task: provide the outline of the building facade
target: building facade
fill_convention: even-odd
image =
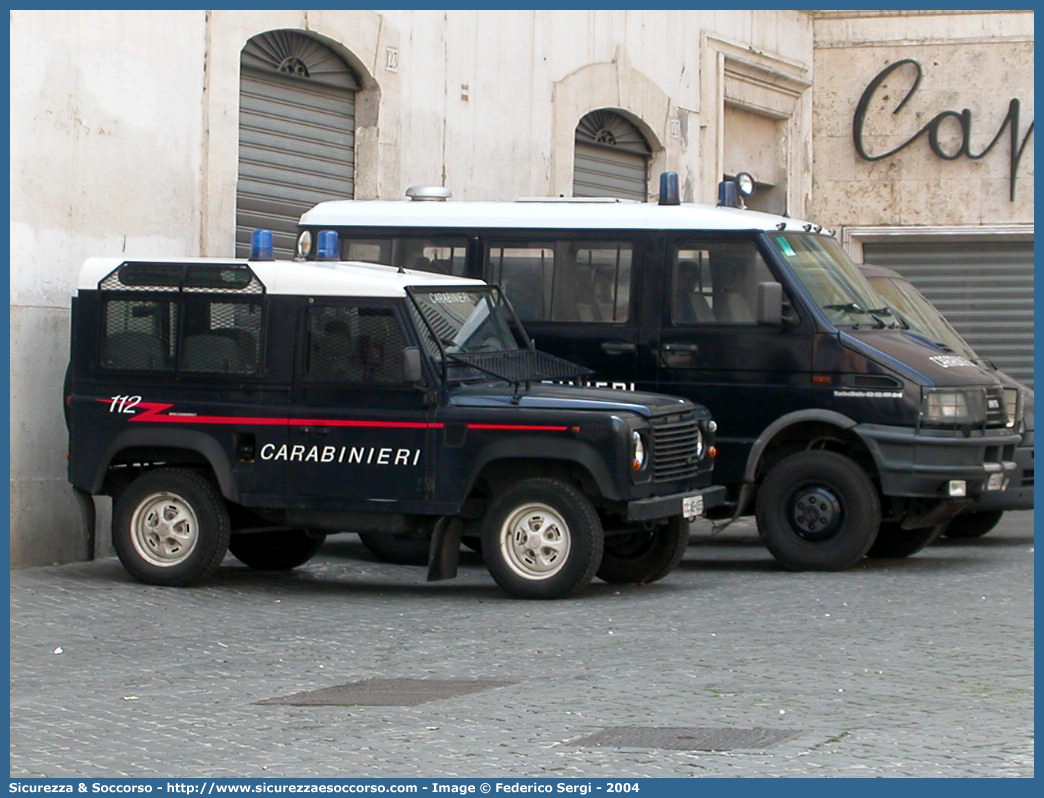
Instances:
[[[506,199],[536,195],[652,197],[662,170],[679,172],[683,201],[715,202],[721,177],[746,170],[758,181],[753,208],[826,220],[861,258],[870,244],[959,227],[979,242],[1012,226],[1032,243],[1032,138],[1017,166],[1016,201],[962,199],[944,214],[934,198],[946,193],[941,166],[910,146],[892,158],[862,162],[840,117],[853,114],[864,86],[892,60],[918,59],[928,78],[937,72],[931,60],[980,45],[998,73],[968,96],[934,102],[939,108],[972,107],[976,131],[1001,125],[992,115],[1002,96],[1021,97],[1021,130],[1032,121],[1032,14],[852,16],[831,12],[769,11],[16,11],[11,13],[11,562],[15,567],[93,557],[78,506],[66,481],[60,385],[68,352],[69,302],[81,262],[90,255],[162,256],[242,254],[251,230],[269,226],[285,255],[300,211],[325,198],[398,199],[410,185],[446,185],[457,199]],[[1006,187],[1005,141],[981,159],[944,163],[974,169],[980,187]],[[897,188],[878,188],[875,182],[903,182],[906,170],[939,191],[923,207]],[[890,135],[879,118],[868,121],[870,155],[892,146],[873,137]],[[925,52],[896,36],[915,21]],[[106,507],[100,504],[97,552],[107,551]],[[1017,93],[997,88],[1017,76]]]
[[[982,355],[1024,383],[1033,384],[1034,102],[1034,44],[1032,11],[860,12],[817,12],[815,16],[813,215],[840,232],[841,240],[856,261],[892,267],[910,278]]]

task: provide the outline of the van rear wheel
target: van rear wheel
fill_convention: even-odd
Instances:
[[[146,472],[131,482],[116,500],[113,515],[113,546],[124,568],[138,580],[151,584],[173,586],[188,586],[202,581],[215,571],[228,550],[230,531],[229,515],[218,489],[210,479],[196,472],[184,469],[163,468]]]
[[[852,567],[865,555],[873,543],[880,525],[880,502],[874,485],[866,473],[848,457],[831,451],[813,450],[790,455],[775,465],[762,482],[756,502],[756,513],[759,535],[772,554],[789,570],[839,571]]]
[[[554,599],[566,598],[589,584],[603,557],[604,535],[600,520],[589,499],[573,485],[554,479],[528,478],[515,483],[502,492],[489,506],[484,519],[481,545],[483,558],[490,573],[501,588],[513,596],[521,598]]]
[[[959,514],[949,521],[943,533],[946,537],[957,538],[974,538],[983,536],[996,527],[1003,515],[1003,510],[968,512]]]
[[[641,530],[621,535],[606,536],[602,561],[596,575],[606,583],[651,583],[663,578],[679,565],[685,553],[689,539],[689,524],[683,517],[674,518],[652,530]]]
[[[252,568],[260,570],[282,571],[290,570],[307,562],[317,553],[325,539],[326,535],[303,530],[286,530],[232,535],[228,550],[244,564]]]
[[[388,534],[359,532],[359,537],[361,541],[374,557],[383,562],[402,565],[427,565],[430,545],[430,540],[398,538]]]

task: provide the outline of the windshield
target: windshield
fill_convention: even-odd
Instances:
[[[974,361],[979,360],[977,355],[968,344],[949,323],[935,306],[930,303],[919,290],[906,280],[883,276],[869,276],[869,281],[891,307],[905,319],[912,329],[927,336],[937,343]]]
[[[869,324],[880,327],[896,324],[886,304],[833,238],[821,235],[790,233],[775,233],[768,237],[816,303],[826,312],[832,323],[856,325]]]
[[[443,289],[415,289],[411,293],[429,334],[439,342],[437,348],[448,354],[481,354],[519,350],[519,343],[512,332],[507,311],[499,291],[492,286],[474,289],[448,291]],[[433,350],[432,354],[441,360],[441,352]]]

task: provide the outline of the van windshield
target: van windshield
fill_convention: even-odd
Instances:
[[[854,325],[867,324],[882,327],[897,323],[887,305],[833,238],[821,235],[789,233],[773,233],[769,238],[776,250],[787,263],[818,305],[826,312],[833,323]]]

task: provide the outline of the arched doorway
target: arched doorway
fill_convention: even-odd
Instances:
[[[319,201],[354,197],[355,97],[361,83],[345,62],[325,44],[297,30],[274,30],[252,37],[241,52],[238,178],[236,196],[236,254],[241,257],[248,255],[252,230],[260,228],[272,229],[277,257],[293,256],[297,225],[301,213]]]
[[[648,199],[648,174],[651,149],[644,136],[635,124],[617,112],[603,109],[590,112],[581,119],[576,128],[575,145],[573,195],[579,197],[610,196],[644,201]]]

